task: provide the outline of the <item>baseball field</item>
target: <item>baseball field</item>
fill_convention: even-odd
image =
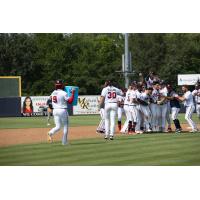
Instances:
[[[124,135],[117,133],[114,141],[105,141],[102,135],[95,133],[96,127],[99,121],[99,116],[74,116],[70,117],[69,140],[70,144],[67,146],[62,146],[61,143],[62,132],[60,131],[55,137],[55,141],[51,144],[47,143],[46,138],[46,133],[53,125],[53,119],[51,127],[47,127],[45,117],[11,118],[0,118],[0,166],[55,166],[59,165],[70,166],[158,166],[162,165],[169,166],[193,166],[200,165],[200,133],[188,133],[188,128],[183,115],[180,116],[185,132],[178,134],[173,133],[130,135]],[[199,122],[195,114],[193,118],[199,126]]]

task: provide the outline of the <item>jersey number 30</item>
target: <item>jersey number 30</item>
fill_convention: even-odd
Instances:
[[[57,96],[53,96],[52,101],[55,103],[57,103]]]
[[[111,98],[116,98],[116,92],[108,92],[108,96],[109,100]]]

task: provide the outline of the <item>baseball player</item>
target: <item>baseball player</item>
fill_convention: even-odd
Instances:
[[[132,120],[133,121],[129,121],[129,132],[131,135],[131,132],[135,132],[135,128],[139,119],[138,118],[138,110],[137,106],[139,103],[137,100],[138,94],[137,85],[134,81],[131,85],[132,87],[130,98],[130,101],[129,108]]]
[[[103,138],[108,139],[113,140],[114,135],[115,131],[115,120],[117,113],[118,104],[117,99],[117,95],[123,95],[121,90],[120,90],[112,85],[111,81],[108,81],[108,86],[102,90],[101,95],[100,101],[100,105],[103,105],[101,104],[105,103],[105,137]]]
[[[51,115],[53,111],[52,103],[51,99],[48,99],[47,102],[47,107],[48,105],[47,110],[47,126],[50,126],[51,125],[50,122]]]
[[[147,88],[146,88],[144,92],[142,92],[140,96],[137,100],[138,100],[140,104],[138,105],[139,109],[142,114],[144,121],[145,128],[146,132],[152,132],[152,130],[150,128],[151,116],[151,112],[149,107],[151,94],[152,94],[153,88],[149,88],[151,87]],[[141,121],[137,122],[140,123],[140,122]]]
[[[165,131],[166,123],[167,112],[168,106],[168,102],[167,98],[164,97],[167,97],[167,93],[168,93],[166,86],[165,88],[165,84],[163,81],[161,84],[160,94],[160,98],[157,102],[157,103],[159,106],[160,110],[160,114],[161,118],[159,119],[161,119],[160,124],[161,128],[160,131],[163,132],[167,132],[169,131]]]
[[[118,130],[121,131],[121,126],[122,122],[121,124],[122,118],[122,114],[124,113],[125,114],[124,108],[124,104],[125,96],[124,97],[125,93],[125,90],[123,93],[123,96],[118,96],[120,95],[117,96],[118,106],[117,114],[118,118]]]
[[[160,96],[160,86],[159,82],[154,82],[153,85],[153,89],[151,97],[151,101],[150,108],[152,115],[151,125],[152,127],[153,132],[158,132],[159,130],[159,118],[161,118],[160,105],[157,104],[158,100],[159,102]]]
[[[192,93],[195,99],[196,109],[197,115],[200,120],[200,83],[197,82],[196,86],[195,84],[195,89]]]
[[[104,106],[105,106],[104,103],[99,107],[99,111],[101,119],[96,131],[98,133],[104,134],[105,132],[105,119]]]
[[[182,97],[178,96],[176,98],[181,101],[184,102],[184,105],[186,108],[185,118],[190,126],[191,126],[192,130],[189,132],[198,132],[197,126],[196,126],[195,122],[191,119],[192,117],[192,115],[195,109],[193,98],[193,96],[191,92],[189,90],[187,85],[183,85],[185,86],[182,86],[182,90],[184,93],[184,95]]]
[[[75,91],[73,89],[71,97],[68,97],[67,93],[64,90],[63,92],[64,85],[62,80],[57,80],[55,84],[55,89],[50,96],[50,98],[52,101],[53,113],[55,124],[56,126],[49,131],[48,134],[48,141],[51,142],[53,141],[52,138],[53,135],[61,129],[61,127],[62,123],[64,127],[63,130],[62,144],[65,145],[67,144],[68,126],[68,118],[67,103],[71,104],[73,102],[74,96]]]
[[[132,88],[132,87],[130,84],[129,87],[127,91],[126,91],[124,103],[124,111],[126,116],[126,120],[120,132],[122,133],[126,133],[127,131],[130,132],[131,130],[130,124],[132,124],[132,117],[129,109],[130,99]]]
[[[176,98],[178,95],[173,89],[171,85],[169,84],[167,84],[167,86],[168,94],[166,98],[168,99],[170,104],[171,110],[171,117],[174,123],[176,129],[175,131],[176,133],[180,133],[182,130],[178,117],[178,113],[179,113],[181,107],[179,102]]]

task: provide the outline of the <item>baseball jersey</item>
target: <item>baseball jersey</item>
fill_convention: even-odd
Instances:
[[[184,95],[185,99],[184,102],[184,106],[190,106],[194,105],[193,96],[191,92],[189,91],[187,91]]]
[[[160,94],[159,90],[154,89],[152,92],[152,95],[151,96],[154,103],[155,103],[159,100],[160,96]]]
[[[67,102],[69,98],[70,97],[68,97],[66,92],[60,89],[56,90],[54,90],[50,97],[52,100],[52,105],[54,109],[66,109],[67,107]]]
[[[148,104],[149,104],[150,100],[150,95],[149,95],[144,92],[142,94],[141,92],[140,99]]]
[[[198,90],[195,89],[192,93],[193,96],[195,96],[195,101],[196,103],[200,103],[200,89]]]
[[[117,95],[123,95],[122,91],[119,89],[115,87],[111,86],[108,86],[104,88],[101,93],[101,96],[105,97],[105,104],[108,103],[117,103]]]
[[[160,90],[160,95],[163,96],[167,96],[168,92],[167,88],[165,86],[164,88]],[[166,98],[163,103],[167,103],[168,101]]]
[[[178,100],[174,98],[173,100],[170,100],[170,107],[172,107],[181,108],[180,104]],[[168,93],[168,96],[171,97],[176,97],[179,95],[175,93],[177,92],[173,91],[170,91],[172,92]]]
[[[147,87],[148,88],[149,88],[153,86],[154,79],[152,79],[149,77],[150,78],[146,81]]]
[[[130,100],[131,92],[133,90],[128,89],[126,93],[125,100],[124,101],[124,105],[129,105],[130,104]]]
[[[131,90],[130,99],[130,104],[128,105],[132,106],[130,105],[135,105],[137,104],[133,103],[133,99],[137,99],[137,90]]]

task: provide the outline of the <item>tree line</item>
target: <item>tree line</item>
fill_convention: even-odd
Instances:
[[[84,34],[65,34],[57,33],[53,34],[49,33],[21,34],[2,34],[0,36],[0,76],[22,76],[22,95],[49,95],[54,88],[54,81],[57,79],[62,79],[66,81],[66,84],[79,86],[80,90],[80,94],[99,94],[102,86],[106,79],[111,79],[118,83],[118,85],[124,86],[124,79],[122,74],[115,72],[121,70],[122,66],[122,55],[124,52],[124,34],[96,34],[92,33]],[[138,80],[138,75],[141,71],[146,76],[151,70],[156,73],[163,79],[177,86],[177,75],[188,73],[200,73],[200,34],[185,34],[129,34],[129,48],[132,53],[132,63],[134,72],[131,76],[131,80]]]

